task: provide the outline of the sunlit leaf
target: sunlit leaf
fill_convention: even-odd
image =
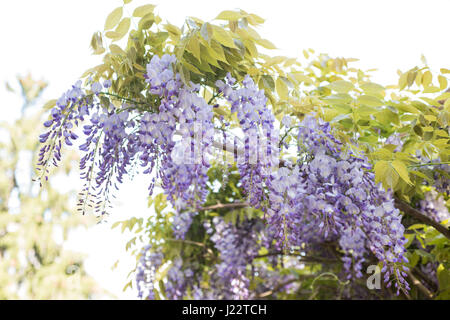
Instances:
[[[123,12],[123,8],[121,7],[117,7],[119,8],[114,9],[108,16],[106,20],[104,28],[105,30],[109,30],[113,28],[118,24],[122,17]]]

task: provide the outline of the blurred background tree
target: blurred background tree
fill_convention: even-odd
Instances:
[[[53,186],[52,180],[44,189],[32,182],[33,168],[35,163],[39,144],[37,137],[41,129],[43,110],[39,107],[34,110],[34,106],[47,85],[43,80],[36,81],[29,75],[17,78],[23,100],[20,118],[12,121],[5,121],[7,115],[3,114],[0,121],[0,299],[84,299],[103,298],[106,294],[85,271],[82,255],[64,249],[64,243],[68,236],[69,231],[81,226],[87,226],[93,223],[92,219],[74,213],[74,191],[65,194]],[[64,170],[67,175],[72,169],[72,163],[77,156],[73,154],[65,160]],[[12,92],[16,92],[8,83],[6,88]]]

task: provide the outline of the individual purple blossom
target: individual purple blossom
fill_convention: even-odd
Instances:
[[[102,89],[102,85],[98,82],[94,82],[93,84],[92,82],[91,88],[92,92],[96,94],[100,93]]]

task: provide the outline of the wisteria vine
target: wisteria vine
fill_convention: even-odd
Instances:
[[[346,278],[361,277],[364,262],[372,255],[382,262],[385,279],[389,287],[393,282],[398,292],[408,290],[404,232],[399,210],[395,208],[392,195],[375,182],[368,159],[349,148],[336,139],[330,124],[308,114],[301,122],[285,117],[281,123],[286,127],[297,128],[297,162],[280,161],[278,126],[263,90],[259,90],[248,74],[240,84],[229,73],[225,79],[216,81],[216,91],[222,95],[218,103],[229,104],[231,114],[236,114],[243,139],[243,154],[237,161],[240,184],[249,206],[263,211],[264,219],[241,219],[235,224],[218,217],[205,221],[203,227],[219,257],[214,263],[209,288],[201,287],[202,278],[180,258],[173,260],[165,280],[165,293],[168,298],[181,299],[190,292],[195,299],[219,298],[245,299],[254,297],[250,291],[250,280],[260,247],[269,247],[280,252],[297,251],[308,253],[309,248],[328,241],[337,241],[341,252]],[[149,191],[151,195],[158,181],[174,210],[173,235],[176,240],[184,240],[194,220],[199,218],[209,191],[208,174],[214,159],[214,145],[217,134],[214,125],[214,108],[201,95],[201,87],[194,83],[185,84],[175,71],[176,56],[166,54],[161,57],[154,55],[146,68],[147,95],[157,102],[153,105],[136,105],[126,99],[121,105],[105,104],[103,97],[111,86],[111,81],[91,83],[90,90],[82,89],[80,80],[58,100],[44,126],[49,130],[40,136],[41,147],[38,165],[42,179],[47,179],[50,167],[58,165],[64,145],[71,146],[77,141],[80,128],[85,140],[78,146],[83,155],[80,162],[81,177],[85,183],[79,198],[79,209],[84,213],[90,208],[100,215],[106,214],[113,194],[136,163],[149,178]],[[153,245],[143,249],[137,270],[136,279],[140,298],[153,299],[157,290],[154,283],[157,270],[165,263],[164,253]]]

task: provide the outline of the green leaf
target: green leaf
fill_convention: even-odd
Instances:
[[[405,163],[399,160],[394,160],[392,163],[392,165],[401,178],[406,182],[411,185],[413,185],[409,177],[408,171],[406,166]]]
[[[275,45],[273,43],[266,39],[258,39],[257,38],[256,43],[263,47],[267,49],[277,49]]]
[[[169,23],[165,24],[167,25],[164,25],[165,30],[166,30],[171,34],[175,35],[176,37],[180,37],[181,33],[181,30],[176,26]]]
[[[241,13],[240,12],[225,10],[226,11],[222,11],[215,19],[217,20],[221,20],[234,21],[239,19],[243,17]]]
[[[119,40],[124,36],[126,35],[130,27],[131,21],[131,19],[127,17],[128,18],[124,18],[119,24],[115,30],[115,31],[118,35],[119,36],[113,39],[115,40]]]
[[[105,52],[105,48],[103,47],[103,43],[102,34],[99,32],[97,32],[93,34],[91,41],[91,46],[94,51],[93,53],[97,55]]]
[[[105,33],[105,36],[111,39],[115,40],[119,40],[121,37],[122,36],[118,33],[114,31],[109,31]]]
[[[246,18],[251,25],[256,25],[254,26],[264,23],[265,20],[257,15],[255,14],[249,14]]]
[[[108,16],[106,20],[104,29],[107,30],[109,30],[115,27],[119,22],[122,17],[123,13],[123,8],[121,7],[117,7],[119,8],[114,9]]]
[[[227,31],[221,27],[213,26],[213,38],[223,45],[230,48],[237,48],[235,44],[234,43],[233,39]]]
[[[323,100],[328,101],[333,104],[338,104],[338,103],[342,104],[346,104],[350,103],[353,99],[349,94],[345,93],[339,93],[337,94],[331,95],[324,98],[323,99]]]
[[[427,176],[423,173],[422,172],[413,170],[414,171],[410,171],[410,173],[411,173],[422,178],[427,180],[429,183],[433,183],[433,180]]]
[[[440,90],[445,90],[447,88],[448,82],[446,78],[444,76],[440,75],[438,77],[439,84],[440,86],[439,85]]]
[[[52,108],[56,105],[57,100],[55,99],[53,99],[48,101],[44,104],[43,108],[46,110],[48,110]]]
[[[285,82],[279,77],[278,77],[276,81],[276,90],[279,96],[282,100],[288,100],[289,96],[289,93],[288,88]]]
[[[400,90],[402,90],[406,87],[407,83],[407,79],[408,73],[402,73],[400,77],[398,82],[398,86]]]
[[[359,97],[357,99],[359,103],[367,106],[376,107],[381,106],[384,104],[383,101],[378,98],[374,96],[367,95],[363,95]]]
[[[134,10],[133,15],[135,17],[143,17],[148,14],[153,12],[153,11],[156,6],[151,4],[146,4],[148,5],[145,5],[138,7]]]
[[[385,89],[384,87],[378,84],[370,82],[360,85],[360,88],[367,94],[381,94]]]
[[[385,179],[389,166],[388,162],[384,160],[383,160],[376,162],[374,167],[375,175],[375,182],[377,183],[379,182],[383,182]]]
[[[263,75],[261,78],[262,83],[264,86],[272,91],[275,89],[275,83],[272,77],[273,76],[267,75]]]
[[[381,182],[382,182],[383,185],[385,189],[391,188],[394,189],[398,182],[399,176],[398,174],[393,168],[388,161],[382,160],[376,163],[374,168],[375,174],[375,179],[376,183]]]
[[[196,59],[200,62],[201,61],[201,57],[200,44],[199,39],[196,37],[191,37],[189,41],[187,46],[187,50],[193,54]]]
[[[213,35],[212,25],[208,23],[204,23],[200,29],[200,33],[201,35],[205,40],[209,41]]]
[[[144,30],[148,29],[152,26],[155,21],[155,17],[154,17],[153,13],[148,13],[150,14],[147,14],[143,17],[140,20],[138,25],[139,29]]]
[[[422,81],[423,87],[427,87],[431,84],[432,80],[432,75],[430,71],[426,71],[423,75],[422,77]]]
[[[116,55],[126,55],[126,52],[121,48],[120,47],[120,46],[113,44],[112,43],[109,47],[109,48],[111,52],[112,53]]]
[[[351,82],[343,80],[338,80],[333,82],[327,87],[339,93],[347,93],[354,88],[353,84]]]
[[[113,229],[119,226],[122,222],[123,221],[119,221],[115,222],[113,225],[112,223],[111,229]]]
[[[445,292],[447,292],[447,297],[450,297],[450,270],[446,269],[443,264],[440,264],[437,269],[437,276],[438,278],[440,291]]]
[[[124,293],[128,288],[132,288],[132,281],[131,280],[124,286],[123,291]]]

